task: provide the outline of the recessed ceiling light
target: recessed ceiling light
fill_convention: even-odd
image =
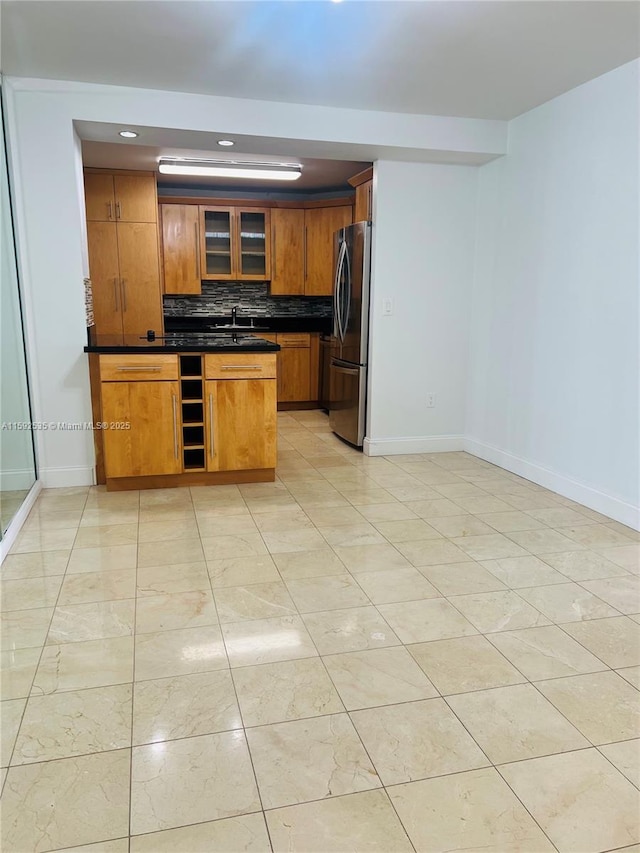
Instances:
[[[123,130],[119,132],[119,135],[124,138],[135,138],[139,136],[140,135],[136,132],[131,130]]]
[[[218,140],[217,144],[221,146],[229,147],[235,145],[235,142],[231,140],[225,139],[221,140]]]
[[[164,174],[268,180],[296,180],[301,177],[302,165],[295,163],[269,163],[227,160],[201,160],[185,158],[161,158],[159,162],[159,172]]]

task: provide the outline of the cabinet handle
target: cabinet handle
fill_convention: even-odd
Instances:
[[[116,313],[118,310],[118,280],[115,276],[113,281],[114,287],[114,301],[115,305],[114,310]]]
[[[122,296],[122,301],[123,311],[126,312],[127,310],[126,287],[126,279],[122,278],[121,280]]]
[[[175,394],[172,395],[173,418],[174,440],[174,454],[177,461],[178,455],[179,445],[178,440],[177,417],[177,398]]]
[[[201,280],[201,269],[200,250],[199,227],[199,222],[194,222],[195,236],[196,258],[196,273],[198,280]]]
[[[113,219],[113,205],[111,201],[109,201],[108,204],[108,219],[111,220]]]
[[[128,372],[132,371],[137,372],[160,372],[162,367],[156,366],[118,366],[116,369],[119,371]]]
[[[116,203],[116,219],[121,219],[121,202],[119,201],[117,202]]]
[[[214,441],[214,429],[213,406],[213,395],[209,393],[209,427],[210,449],[210,455],[212,458],[215,454]]]
[[[304,235],[304,278],[306,282],[307,276],[307,258],[308,236],[308,228],[309,227],[305,226]]]
[[[274,226],[272,229],[272,279],[276,279],[276,231]]]
[[[222,365],[220,369],[223,370],[261,370],[263,365]]]

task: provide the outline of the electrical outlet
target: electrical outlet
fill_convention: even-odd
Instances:
[[[382,301],[382,312],[384,316],[389,316],[393,314],[393,302],[391,298],[384,298]]]
[[[430,408],[434,408],[436,405],[436,392],[432,392],[427,394],[427,407]]]

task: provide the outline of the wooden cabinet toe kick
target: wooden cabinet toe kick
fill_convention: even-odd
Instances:
[[[156,475],[133,477],[106,478],[107,491],[136,490],[179,487],[241,484],[261,482],[273,482],[275,478],[275,468],[266,469],[248,469],[235,471],[201,472],[184,473],[172,475]]]

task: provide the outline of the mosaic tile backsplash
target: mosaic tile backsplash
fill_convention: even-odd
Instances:
[[[327,318],[332,316],[332,297],[305,297],[301,296],[289,297],[273,297],[269,295],[269,284],[261,282],[210,282],[202,282],[202,295],[164,296],[164,313],[166,317],[209,316],[225,316],[230,314],[233,307],[237,306],[239,312],[257,317],[293,317],[297,316]]]

